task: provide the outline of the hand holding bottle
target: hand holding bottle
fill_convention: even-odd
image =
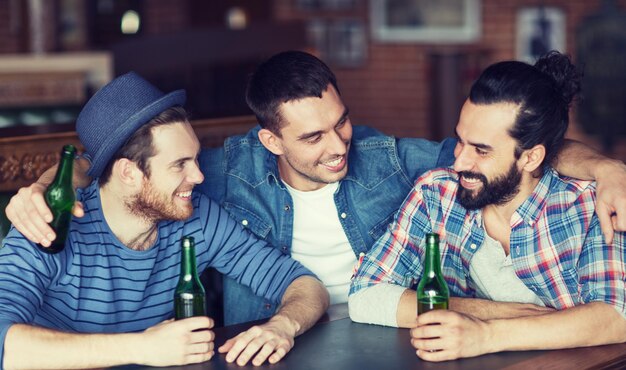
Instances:
[[[45,200],[44,195],[47,188],[52,182],[57,171],[57,164],[44,172],[36,182],[27,187],[22,188],[12,197],[5,210],[7,217],[14,227],[19,231],[28,239],[45,247],[49,247],[53,241],[58,237],[49,224],[53,220],[53,216]],[[77,160],[75,162],[75,177],[80,178],[80,185],[86,185],[90,179],[85,176],[85,172],[89,165],[88,161],[84,159]],[[75,202],[71,212],[73,216],[79,218],[85,216],[81,202]]]
[[[139,334],[140,338],[137,342],[137,356],[135,363],[153,366],[170,366],[204,362],[210,360],[214,354],[214,342],[215,336],[212,330],[214,324],[213,320],[205,316],[199,316],[181,320],[168,320],[152,327]]]

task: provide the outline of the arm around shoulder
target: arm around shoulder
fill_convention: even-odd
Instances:
[[[584,180],[595,180],[597,184],[597,212],[601,225],[602,231],[608,244],[612,244],[615,231],[626,231],[626,186],[626,164],[621,161],[607,158],[584,144],[571,140],[566,140],[555,161],[554,165],[556,170],[563,175]]]

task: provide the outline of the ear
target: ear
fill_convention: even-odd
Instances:
[[[128,186],[134,187],[137,186],[141,186],[144,176],[143,172],[139,169],[136,163],[126,158],[121,158],[116,161],[113,167],[113,175],[122,183]]]
[[[545,147],[542,145],[537,145],[532,148],[527,150],[524,150],[520,158],[523,170],[531,173],[541,166],[545,157]]]
[[[276,155],[281,155],[285,152],[282,150],[281,139],[278,137],[272,131],[263,128],[258,131],[258,137],[263,146],[271,152]]]

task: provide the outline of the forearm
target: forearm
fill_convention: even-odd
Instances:
[[[29,325],[15,324],[8,331],[4,346],[4,359],[3,363],[5,369],[74,369],[106,367],[138,362],[134,353],[137,348],[137,342],[139,334],[82,334],[66,333]]]
[[[546,349],[572,348],[626,342],[626,320],[610,305],[598,301],[573,308],[539,316],[492,320],[488,321],[489,352]]]
[[[482,320],[501,319],[505,319],[546,314],[555,311],[554,309],[526,303],[508,302],[500,302],[477,298],[470,298],[450,297],[449,309],[454,311],[466,314]]]
[[[275,315],[269,321],[285,321],[294,333],[294,337],[301,334],[313,326],[325,312],[329,305],[329,296],[327,290],[320,281],[311,276],[301,276],[292,282],[286,290],[282,298],[280,307]]]
[[[73,167],[73,177],[72,181],[74,188],[83,188],[88,186],[91,182],[91,178],[87,175],[87,171],[90,165],[88,161],[81,157],[75,159]],[[36,182],[45,186],[50,185],[54,179],[58,167],[58,163],[47,169],[39,178],[38,178]]]
[[[499,302],[476,298],[469,298],[451,297],[449,301],[449,309],[461,313],[467,314],[482,320],[515,318],[520,317],[540,315],[555,311],[553,309],[539,306],[532,304],[509,302]],[[399,327],[405,327],[409,328],[415,326],[415,320],[417,316],[417,308],[416,295],[415,291],[407,289],[401,298],[398,308],[397,319]]]
[[[450,297],[448,309],[458,312],[470,315],[483,320],[489,319],[517,317],[529,313],[523,309],[527,306],[537,306],[516,303],[498,302],[474,298],[470,298]],[[397,316],[398,326],[408,328],[416,326],[415,322],[417,315],[417,299],[415,291],[407,289],[402,296],[398,307]]]
[[[605,172],[609,174],[619,168],[624,168],[624,163],[620,161],[608,158],[588,146],[573,140],[565,140],[553,164],[555,169],[562,175],[583,180],[598,180]]]

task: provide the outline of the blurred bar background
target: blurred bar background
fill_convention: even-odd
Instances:
[[[74,121],[83,103],[101,86],[117,75],[134,69],[164,90],[186,88],[189,96],[188,107],[195,119],[250,115],[244,99],[245,81],[258,63],[279,51],[296,48],[314,53],[328,63],[338,76],[341,93],[350,110],[353,123],[370,125],[388,134],[439,139],[451,135],[470,85],[484,67],[496,61],[514,59],[530,61],[552,48],[570,54],[585,70],[584,101],[574,109],[568,136],[582,141],[615,158],[626,160],[626,0],[234,0],[0,0],[0,139],[74,130]],[[13,163],[0,149],[0,186]],[[0,218],[0,240],[8,227],[2,211]],[[4,207],[10,192],[0,193],[0,211]]]

